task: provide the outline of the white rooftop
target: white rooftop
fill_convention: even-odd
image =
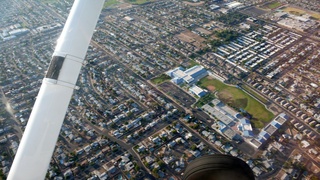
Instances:
[[[190,90],[191,91],[195,93],[195,94],[199,94],[204,91],[203,89],[195,85],[191,87]]]

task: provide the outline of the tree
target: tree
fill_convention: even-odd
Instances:
[[[134,169],[135,167],[135,171],[139,171],[140,169],[141,168],[137,165],[135,165]]]
[[[166,142],[167,141],[167,137],[163,137],[161,138],[163,142]]]
[[[3,172],[1,168],[0,171],[0,180],[5,180],[6,178],[6,177]]]
[[[197,147],[194,143],[191,147],[191,150],[195,151],[197,148]]]
[[[116,128],[118,126],[114,123],[112,123],[111,126],[111,128]]]
[[[199,128],[199,124],[195,124],[195,125],[191,127],[194,129],[198,129]]]
[[[225,24],[229,25],[231,26],[236,25],[244,21],[248,16],[240,13],[238,12],[230,12],[232,13],[225,14],[215,18],[217,20],[224,23]]]
[[[160,160],[157,162],[161,169],[165,167],[165,163],[162,161]]]
[[[174,127],[175,126],[177,125],[177,121],[175,121],[172,123]]]
[[[7,157],[8,155],[8,153],[7,152],[3,152],[2,155],[2,156]]]
[[[133,112],[130,112],[127,114],[129,118],[130,117],[133,115]]]
[[[152,174],[157,178],[159,178],[158,171],[157,167],[156,169],[155,167],[152,171]]]

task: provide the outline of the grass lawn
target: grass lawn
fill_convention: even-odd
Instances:
[[[195,105],[197,107],[201,107],[206,104],[213,100],[214,98],[215,100],[215,96],[211,93],[209,93],[199,99]]]
[[[152,83],[157,85],[162,83],[166,81],[171,79],[171,77],[165,74],[161,74],[161,75],[152,79],[151,80]]]
[[[109,7],[111,6],[119,3],[117,0],[106,0],[104,4],[104,8]]]
[[[207,88],[209,86],[214,86],[216,91],[220,91],[228,87],[228,86],[220,81],[209,76],[208,76],[204,78],[199,81],[199,85],[204,88]]]
[[[126,2],[137,5],[143,4],[150,1],[151,0],[129,0]]]
[[[265,124],[269,123],[274,117],[274,116],[271,112],[266,109],[264,105],[259,102],[243,91],[235,87],[229,86],[225,84],[220,81],[209,76],[208,76],[199,81],[198,85],[202,87],[202,88],[206,88],[209,86],[214,86],[215,91],[217,91],[219,99],[230,106],[233,107],[240,109],[241,108],[248,112],[248,113],[252,115],[252,119],[251,122],[253,126],[254,127],[259,128],[263,128]]]
[[[243,85],[242,88],[246,90],[246,91],[250,93],[258,99],[265,104],[269,102],[263,97],[258,94],[249,87],[247,85]]]
[[[278,2],[274,1],[276,2],[272,2],[268,4],[267,3],[267,7],[270,9],[274,9],[280,7],[282,4]]]
[[[199,63],[195,62],[197,61],[191,60],[188,62],[188,67],[186,68],[190,68],[194,66],[199,65]]]

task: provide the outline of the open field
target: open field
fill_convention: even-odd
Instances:
[[[261,128],[266,124],[270,122],[274,117],[274,115],[269,111],[259,102],[243,91],[235,87],[229,86],[225,84],[218,80],[208,76],[209,77],[203,78],[200,82],[199,80],[199,85],[203,88],[211,87],[210,88],[211,90],[213,85],[215,89],[215,91],[218,91],[218,96],[220,100],[232,107],[239,109],[241,108],[248,112],[248,113],[252,115],[252,117],[251,122],[253,126],[257,128]]]
[[[196,30],[204,34],[209,35],[213,33],[205,29],[201,28],[196,28]]]
[[[132,4],[139,5],[149,2],[151,1],[149,0],[128,0],[127,2]]]
[[[274,1],[274,2],[267,3],[265,6],[270,9],[274,9],[280,7],[282,4],[278,2]]]
[[[304,10],[299,9],[291,7],[287,7],[283,9],[283,11],[296,15],[300,16],[306,13]]]
[[[182,32],[178,35],[177,36],[178,38],[183,41],[191,43],[189,42],[192,42],[196,41],[203,42],[205,41],[205,39],[198,35],[188,30]]]
[[[156,84],[160,84],[166,81],[171,79],[170,76],[169,76],[165,74],[161,74],[161,75],[152,79],[151,80],[152,83],[158,85]]]
[[[287,8],[283,8],[282,10],[289,13],[300,16],[306,14],[308,14],[314,18],[319,20],[320,18],[320,13],[306,11],[304,10],[292,7],[285,7]]]
[[[203,47],[206,45],[203,42],[206,40],[202,37],[188,30],[187,30],[185,31],[184,31],[177,35],[175,36],[178,38],[182,41],[189,43],[191,43],[195,46],[199,48]]]
[[[104,8],[109,7],[111,6],[119,3],[117,0],[106,0],[104,4]]]
[[[258,99],[265,104],[269,103],[268,102],[268,100],[266,100],[266,99],[255,92],[249,87],[246,85],[245,85],[241,86],[241,87],[252,95],[256,98]]]
[[[128,3],[124,2],[126,3],[120,3],[116,6],[120,9],[127,9],[132,7],[132,4]]]
[[[183,3],[193,6],[201,6],[206,2],[202,1],[196,3],[185,1],[183,1]]]

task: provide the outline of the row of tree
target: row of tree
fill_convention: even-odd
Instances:
[[[223,30],[221,31],[215,31],[214,34],[218,39],[214,39],[210,41],[209,40],[209,45],[210,43],[212,49],[215,50],[215,48],[216,48],[224,44],[227,44],[232,41],[237,39],[240,35],[240,33],[236,31],[230,30]]]
[[[215,20],[219,21],[230,26],[232,26],[237,25],[246,20],[247,17],[248,19],[248,16],[244,14],[237,12],[231,12],[227,14],[223,14],[215,18]]]

